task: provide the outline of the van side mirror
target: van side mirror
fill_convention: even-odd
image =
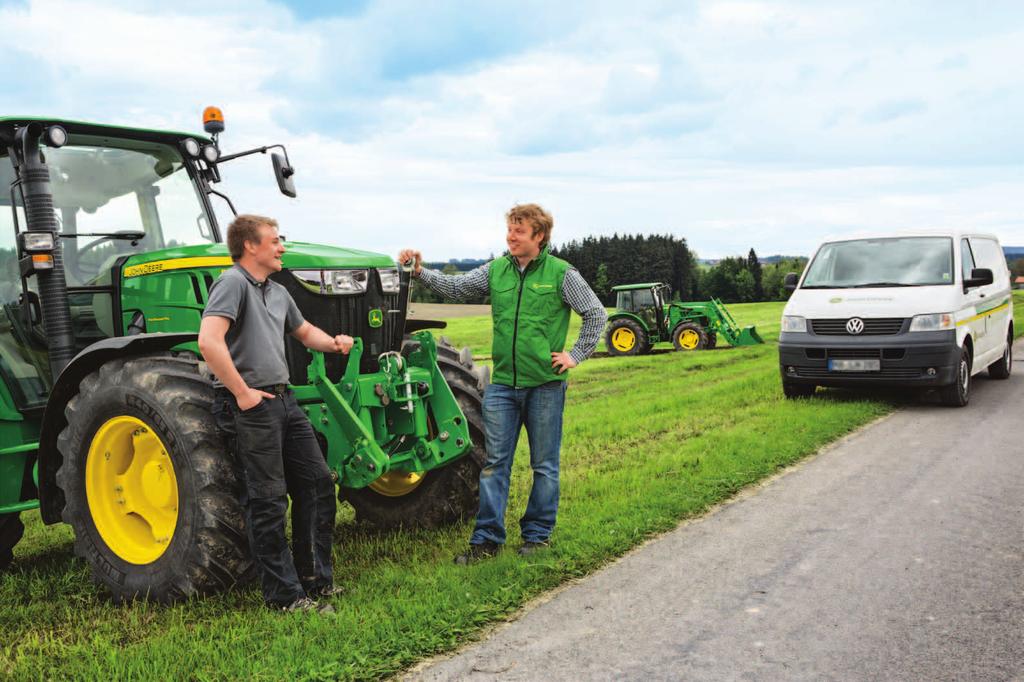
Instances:
[[[784,280],[784,288],[786,291],[793,292],[797,287],[799,277],[800,276],[796,273],[791,272],[786,274]]]
[[[290,166],[282,155],[277,153],[272,153],[271,155],[274,172],[280,191],[285,195],[292,198],[296,198],[296,192],[293,179],[294,169]]]
[[[992,270],[987,268],[974,268],[971,272],[971,277],[964,281],[963,286],[965,291],[971,288],[979,287],[988,285],[994,283],[994,278]]]

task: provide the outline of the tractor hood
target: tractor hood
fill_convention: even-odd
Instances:
[[[956,300],[957,288],[953,285],[839,289],[796,289],[785,307],[784,314],[809,318],[888,317],[911,317],[918,314],[950,312],[957,309]]]
[[[286,251],[282,258],[285,269],[323,269],[390,268],[397,266],[390,257],[378,253],[300,242],[288,242]],[[192,267],[227,267],[232,264],[226,244],[210,244],[176,247],[132,255],[124,264],[125,276]]]

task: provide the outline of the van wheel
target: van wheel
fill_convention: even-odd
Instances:
[[[957,371],[957,377],[954,383],[940,389],[940,399],[943,404],[954,407],[962,407],[967,405],[969,401],[971,382],[971,357],[969,351],[966,347],[962,349]]]
[[[1012,330],[1007,334],[1007,340],[1003,355],[998,361],[988,366],[988,370],[989,376],[993,379],[1007,379],[1010,375],[1012,368],[1012,347],[1013,341]]]
[[[812,384],[799,384],[784,381],[782,385],[784,394],[787,399],[807,398],[813,395],[816,390],[816,385]]]

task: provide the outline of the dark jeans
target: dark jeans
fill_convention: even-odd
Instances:
[[[521,428],[525,425],[528,436],[533,483],[526,510],[520,521],[521,535],[524,542],[542,542],[547,540],[554,529],[559,499],[559,464],[566,381],[553,381],[536,387],[519,389],[497,384],[488,385],[484,396],[483,412],[488,457],[479,477],[480,502],[475,527],[469,543],[478,544],[488,541],[503,544],[506,537],[504,518],[508,499],[512,463]]]
[[[225,390],[218,390],[212,409],[218,425],[235,443],[235,450],[242,466],[245,483],[241,501],[245,509],[248,537],[262,585],[264,599],[270,606],[285,606],[311,591],[332,585],[332,537],[336,508],[335,485],[308,419],[289,390],[246,411],[240,411],[233,396]],[[285,531],[288,493],[292,500],[292,548],[289,552]]]

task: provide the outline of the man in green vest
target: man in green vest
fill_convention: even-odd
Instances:
[[[529,441],[533,483],[526,510],[520,521],[522,544],[518,554],[525,556],[547,546],[555,524],[559,495],[559,464],[567,372],[592,354],[608,318],[604,308],[578,271],[565,261],[548,254],[553,218],[535,203],[515,206],[506,214],[508,254],[463,275],[446,275],[421,267],[422,253],[407,248],[398,255],[401,263],[413,262],[413,273],[423,284],[447,300],[462,300],[475,296],[490,295],[493,327],[493,375],[482,402],[488,458],[480,475],[480,505],[468,551],[456,557],[456,564],[466,564],[497,554],[506,540],[504,517],[508,498],[512,462],[521,427],[525,425]],[[583,318],[578,340],[569,352],[564,351],[571,309]]]

